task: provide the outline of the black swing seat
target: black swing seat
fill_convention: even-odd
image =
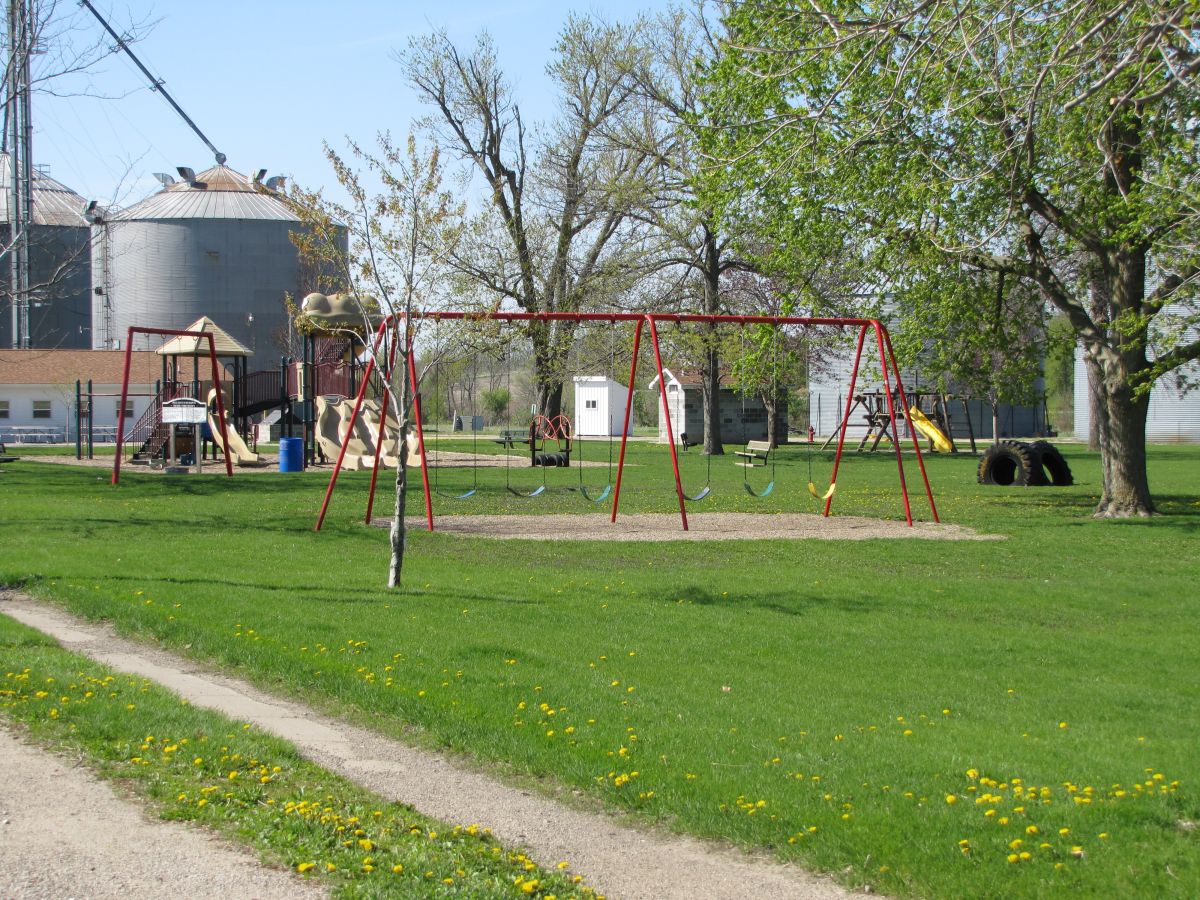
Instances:
[[[692,502],[700,501],[706,498],[711,492],[712,488],[710,485],[706,485],[700,492],[694,495],[690,495],[684,494],[685,499]]]

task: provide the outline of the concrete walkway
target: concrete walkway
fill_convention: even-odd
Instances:
[[[844,898],[851,894],[826,879],[727,847],[657,831],[626,827],[616,817],[571,809],[537,793],[511,787],[441,757],[319,715],[301,705],[273,698],[245,683],[208,671],[198,664],[116,636],[110,626],[86,622],[19,594],[0,594],[0,612],[54,637],[67,649],[90,657],[114,669],[152,679],[194,703],[255,725],[291,741],[307,757],[389,799],[405,803],[430,816],[455,824],[477,823],[490,829],[505,846],[522,847],[543,866],[552,867],[563,859],[597,891],[615,899],[710,898],[771,900],[775,898]]]

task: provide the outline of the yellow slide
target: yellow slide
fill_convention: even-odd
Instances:
[[[233,464],[239,466],[265,465],[265,461],[258,454],[251,451],[231,423],[228,423],[227,433]],[[223,452],[220,424],[215,414],[216,398],[216,388],[210,388],[207,399],[208,414],[207,421],[213,444]]]
[[[919,408],[914,406],[909,409],[909,415],[913,425],[919,433],[933,442],[934,447],[938,452],[947,453],[953,452],[953,445],[946,435],[923,414]]]

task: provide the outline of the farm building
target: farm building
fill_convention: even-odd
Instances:
[[[124,361],[124,353],[87,350],[0,350],[0,442],[12,444],[69,442],[75,440],[76,402],[76,381],[85,384],[91,378],[96,396],[93,407],[93,428],[97,440],[112,440],[115,435]],[[131,424],[145,411],[156,382],[161,376],[161,357],[154,352],[138,351],[133,354],[129,392],[126,408],[127,424]]]
[[[620,436],[629,392],[627,387],[604,376],[576,376],[573,380],[575,391],[574,416],[574,428],[576,436]]]
[[[699,443],[703,441],[704,425],[703,400],[699,373],[683,373],[677,377],[668,369],[664,369],[671,427],[677,441],[685,434],[687,443]],[[725,386],[723,378],[719,404],[721,420],[722,439],[726,442],[741,442],[767,439],[767,410],[758,396],[745,396],[730,386]],[[647,386],[659,411],[659,441],[667,441],[666,419],[663,415],[658,375]],[[776,439],[779,444],[787,442],[788,422],[786,403],[781,403],[776,424]],[[781,387],[781,392],[786,393],[786,388]]]

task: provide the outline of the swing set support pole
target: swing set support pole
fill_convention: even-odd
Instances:
[[[858,375],[868,326],[864,324],[860,327],[851,377],[847,393],[846,404],[846,409],[838,435],[838,443],[830,481],[832,486],[836,486],[837,480],[854,393]],[[829,517],[834,493],[830,493],[826,500],[823,513],[824,517]]]
[[[908,401],[904,391],[889,332],[882,326],[882,339],[886,345],[888,357],[897,380],[897,385],[904,415],[908,426],[930,506],[932,518],[936,524],[940,521],[916,431],[912,424]],[[893,422],[893,431],[895,426]]]
[[[389,320],[385,320],[380,325],[376,333],[369,359],[356,395],[355,403],[347,429],[347,436],[353,433],[367,385],[374,368],[375,356]],[[335,463],[335,467],[324,497],[314,531],[320,531],[334,490],[350,440],[343,440]]]
[[[684,496],[682,489],[681,480],[670,415],[670,409],[663,367],[661,359],[660,347],[654,315],[647,315],[646,320],[649,324],[657,371],[667,432],[668,443],[670,451],[676,489],[679,504],[683,531],[689,531]]]
[[[617,518],[624,462],[632,405],[642,330],[644,325],[644,320],[639,319],[636,324],[633,343],[631,365],[624,415],[618,466],[614,490],[613,504],[610,521],[615,523]]]
[[[420,457],[425,509],[428,529],[431,533],[434,529],[434,522],[426,452],[423,430],[423,423],[421,407],[421,396],[417,388],[418,383],[414,358],[411,331],[407,336],[408,360],[408,369],[411,389],[413,393],[413,408],[419,453]],[[407,455],[407,442],[402,451]]]
[[[386,428],[386,422],[390,400],[390,380],[394,372],[397,342],[393,337],[389,350],[387,367],[384,378],[384,383],[380,405],[381,413],[375,441],[375,450],[366,511],[364,522],[369,525],[373,516],[373,508],[379,467]]]
[[[903,462],[894,403],[890,382],[887,352],[884,343],[884,334],[882,325],[876,321],[874,325],[878,347],[884,389],[892,432],[892,440],[898,467],[898,474],[907,524],[912,528],[913,522],[911,507],[903,466]],[[897,388],[902,392],[902,386],[899,382],[899,374],[897,373]],[[908,421],[910,433],[915,434],[910,421]],[[904,415],[907,422],[907,409]]]

